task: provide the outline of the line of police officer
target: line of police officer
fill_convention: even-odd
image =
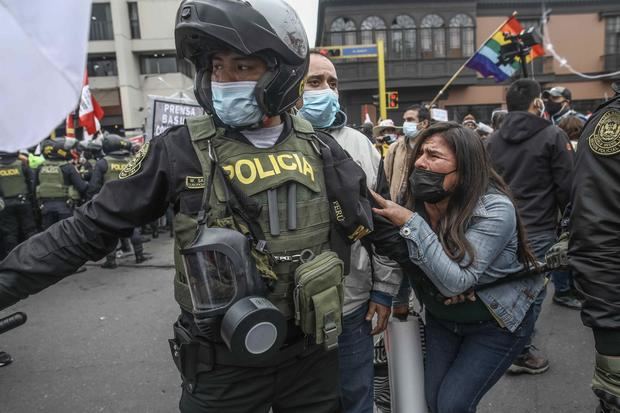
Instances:
[[[45,230],[57,222],[73,215],[73,209],[98,193],[104,183],[117,179],[120,172],[130,161],[131,143],[116,135],[107,135],[102,139],[84,143],[72,138],[45,139],[40,146],[44,161],[40,163],[29,162],[28,158],[18,152],[0,152],[0,259],[4,258],[13,248],[36,233],[38,229]],[[137,263],[146,261],[143,251],[141,237],[136,229],[132,238]],[[106,262],[108,268],[116,267],[115,257],[112,253],[113,258]],[[73,158],[78,151],[82,153],[82,162],[76,162]]]

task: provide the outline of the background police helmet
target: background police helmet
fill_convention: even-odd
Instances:
[[[19,152],[14,152],[0,151],[0,159],[5,158],[14,157],[19,155]]]
[[[77,146],[77,140],[72,138],[58,138],[53,140],[49,139],[44,140],[41,144],[42,152],[43,156],[47,159],[54,159],[67,160],[72,159],[71,150]]]
[[[282,0],[184,0],[178,9],[175,32],[175,40],[178,57],[189,61],[195,65],[197,73],[195,79],[195,93],[199,103],[221,123],[213,110],[211,91],[211,59],[214,52],[224,50],[233,50],[244,55],[252,55],[262,58],[267,64],[268,70],[258,81],[254,92],[257,102],[267,116],[276,116],[286,111],[294,105],[303,91],[302,82],[308,68],[308,41],[301,21],[292,7]]]
[[[130,153],[132,147],[132,143],[118,135],[113,134],[109,134],[104,136],[102,144],[102,149],[105,154],[121,154],[125,155]]]

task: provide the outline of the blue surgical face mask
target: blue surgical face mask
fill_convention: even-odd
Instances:
[[[418,124],[417,122],[405,121],[403,124],[403,131],[406,137],[409,138],[414,138],[418,133]]]
[[[237,127],[250,126],[256,124],[263,118],[264,114],[257,102],[254,93],[257,82],[251,81],[228,82],[224,83],[212,81],[211,86],[213,107],[219,119],[226,125],[232,127]]]
[[[317,90],[305,91],[303,95],[304,104],[299,113],[303,118],[307,120],[316,128],[326,128],[332,125],[340,108],[338,100],[338,95],[330,89],[323,89],[321,90]]]

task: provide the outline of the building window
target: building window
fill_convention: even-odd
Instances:
[[[439,16],[435,14],[431,14],[423,17],[421,24],[421,42],[422,58],[441,58],[445,57],[445,35],[444,20]]]
[[[370,16],[363,20],[361,27],[361,44],[375,44],[379,40],[383,40],[385,43],[386,37],[386,26],[385,22],[381,17],[377,16]]]
[[[448,55],[451,57],[466,57],[471,56],[474,52],[474,23],[472,18],[465,14],[458,14],[449,20],[448,46]]]
[[[129,19],[131,36],[132,39],[137,39],[141,38],[140,29],[138,9],[138,2],[128,2]]]
[[[408,15],[398,15],[392,22],[391,27],[391,58],[411,58],[415,56],[416,48],[416,34],[415,27],[416,27],[414,19]]]
[[[140,56],[140,66],[142,74],[157,74],[174,73],[178,72],[177,67],[177,60],[174,53],[155,53],[153,54]]]
[[[92,5],[90,31],[89,40],[93,41],[100,40],[113,40],[113,32],[110,3],[93,3]]]
[[[354,45],[357,43],[356,32],[357,29],[354,21],[348,18],[344,17],[339,17],[332,22],[330,30],[330,45]]]
[[[611,16],[606,18],[606,42],[605,53],[608,55],[615,55],[620,54],[620,16]]]
[[[89,55],[87,61],[87,70],[88,76],[93,77],[116,76],[118,75],[117,69],[117,65],[116,56],[112,54],[113,55]]]

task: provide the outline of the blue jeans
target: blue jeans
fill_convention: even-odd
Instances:
[[[549,249],[556,241],[557,238],[554,231],[549,231],[528,236],[528,240],[533,253],[537,260],[544,261],[545,255]],[[546,296],[546,285],[538,295],[532,306],[534,314],[534,324],[539,316],[542,309],[542,305]],[[528,352],[531,345],[531,336],[523,351],[522,355],[524,355]]]
[[[570,270],[565,270],[563,271],[558,270],[551,272],[551,278],[554,284],[555,290],[555,294],[562,293],[568,293],[572,289],[573,285],[572,280],[573,280],[572,271]]]
[[[425,390],[426,400],[431,413],[456,413],[475,412],[479,402],[485,394],[502,376],[526,344],[534,328],[534,317],[533,308],[530,308],[521,324],[514,333],[499,326],[495,320],[472,323],[462,323],[439,320],[426,312],[426,345]]]
[[[371,334],[371,322],[364,320],[369,308],[367,303],[344,317],[342,333],[339,337],[339,356],[340,378],[341,397],[344,413],[373,413],[373,380],[374,376],[373,353],[373,342]]]

